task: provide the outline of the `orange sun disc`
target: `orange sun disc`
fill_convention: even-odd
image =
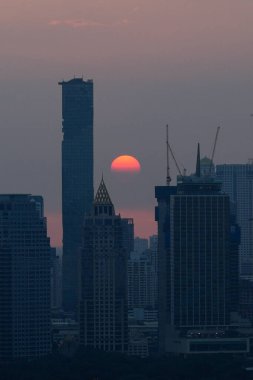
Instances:
[[[135,157],[127,155],[121,155],[114,159],[111,164],[111,170],[117,172],[138,172],[141,170],[141,166],[139,162]]]

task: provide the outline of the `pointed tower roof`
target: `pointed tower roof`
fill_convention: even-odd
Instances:
[[[200,145],[198,142],[197,157],[196,166],[196,170],[195,174],[197,177],[201,177],[201,173],[200,160]]]
[[[95,197],[94,204],[95,205],[108,205],[113,206],[113,204],[111,200],[107,189],[102,176],[102,178],[98,189]]]

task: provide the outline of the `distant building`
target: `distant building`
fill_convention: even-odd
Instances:
[[[63,229],[63,307],[66,312],[76,312],[78,307],[78,251],[81,245],[81,240],[83,220],[85,214],[91,211],[93,199],[93,81],[89,80],[85,81],[81,78],[75,78],[66,82],[64,81],[59,83],[62,87],[62,129],[63,133],[62,150],[62,207]]]
[[[158,294],[158,235],[153,235],[149,237],[149,247],[151,254],[151,263],[153,268],[154,274],[154,289],[156,302],[155,302],[157,306]]]
[[[241,317],[248,320],[253,324],[253,282],[249,280],[245,279],[241,279],[240,281],[239,294],[239,313]]]
[[[49,354],[51,350],[50,305],[50,267],[51,251],[43,208],[43,200],[41,196],[21,195],[0,195],[0,362],[16,359],[31,359]]]
[[[109,351],[127,352],[128,346],[127,305],[127,263],[128,253],[124,245],[123,232],[125,225],[120,216],[115,214],[115,210],[103,180],[102,180],[96,195],[91,215],[85,217],[84,221],[83,236],[83,246],[81,252],[80,266],[81,274],[80,317],[80,343],[84,346]]]
[[[211,159],[205,156],[200,161],[200,166],[201,176],[215,176],[215,167]]]
[[[62,303],[62,276],[61,278],[62,269],[60,257],[56,252],[56,248],[51,248],[51,309],[55,311],[61,309]]]
[[[122,230],[122,239],[123,243],[122,243],[129,255],[134,249],[134,222],[132,218],[121,218]]]
[[[132,253],[128,261],[128,309],[139,308],[156,308],[156,278],[155,269],[152,264],[151,257],[151,251],[147,250],[141,255],[136,254],[136,252]]]
[[[238,311],[238,249],[240,233],[231,211],[229,196],[221,191],[222,183],[209,176],[201,176],[199,150],[195,175],[178,178],[177,186],[159,186],[155,189],[158,206],[156,210],[156,219],[158,223],[158,252],[159,296],[158,300],[159,308],[159,346],[161,352],[196,353],[231,352],[247,352],[249,348],[249,339],[245,337],[238,338],[231,325],[231,319]]]
[[[241,240],[239,250],[240,274],[244,279],[251,279],[253,282],[253,165],[251,162],[247,164],[232,164],[216,165],[216,176],[222,183],[222,188],[229,196],[234,205],[238,224],[239,224],[241,231]]]
[[[129,317],[129,348],[128,352],[130,355],[134,355],[143,357],[148,356],[151,354],[157,353],[158,349],[157,345],[158,341],[158,325],[157,310],[151,309],[136,308],[130,310]]]
[[[146,250],[148,249],[148,239],[137,237],[134,240],[134,251],[139,254],[141,254]]]

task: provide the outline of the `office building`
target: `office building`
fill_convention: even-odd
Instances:
[[[66,312],[76,312],[78,305],[78,253],[81,243],[81,233],[84,215],[91,211],[93,199],[93,81],[89,80],[85,81],[81,78],[75,78],[66,82],[64,81],[59,83],[62,87],[62,129],[63,133],[62,150],[62,210],[63,232],[63,307]]]
[[[54,313],[60,310],[62,305],[62,278],[61,274],[62,272],[62,268],[60,256],[56,253],[56,248],[51,248],[51,309]]]
[[[239,250],[240,276],[245,279],[249,279],[253,281],[253,164],[251,161],[247,164],[232,164],[216,165],[216,176],[222,183],[222,188],[229,196],[235,208],[236,217],[241,230],[241,240]]]
[[[159,346],[161,352],[195,353],[234,352],[247,352],[249,348],[249,339],[245,337],[238,338],[231,325],[232,316],[237,315],[239,302],[238,293],[238,248],[240,236],[239,228],[236,223],[231,211],[229,195],[222,193],[221,182],[210,176],[201,176],[199,150],[195,175],[179,177],[176,186],[160,186],[155,189],[158,206],[156,210],[156,219],[158,223],[158,260],[159,296],[158,300],[159,308]]]
[[[43,200],[41,196],[21,195],[0,195],[0,361],[8,361],[16,359],[31,359],[49,354],[51,350],[50,307],[50,267],[51,251],[43,209]]]
[[[109,351],[127,352],[128,346],[127,303],[127,263],[128,253],[124,246],[123,232],[124,226],[119,215],[115,215],[115,210],[103,180],[102,179],[95,198],[92,212],[90,216],[86,216],[84,220],[83,237],[83,244],[81,252],[80,265],[81,288],[80,311],[80,342],[82,346]]]
[[[135,237],[134,240],[134,251],[138,253],[138,254],[142,254],[142,252],[144,252],[147,248],[148,250],[148,239],[137,237]]]
[[[157,305],[158,291],[158,237],[157,235],[153,235],[149,237],[149,248],[151,252],[151,261],[154,273],[155,281],[154,279],[155,285],[155,293],[156,303]]]
[[[121,218],[122,230],[122,243],[128,254],[129,255],[134,249],[134,223],[133,218]]]
[[[141,308],[156,309],[156,282],[155,269],[152,264],[151,257],[151,252],[152,251],[148,250],[139,255],[136,252],[132,252],[128,261],[128,309]]]

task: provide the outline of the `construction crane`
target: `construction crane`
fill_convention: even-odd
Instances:
[[[213,161],[214,157],[217,143],[220,130],[220,128],[222,127],[218,126],[216,132],[213,148],[211,156],[211,159],[209,169],[209,174],[210,176],[212,171]]]
[[[166,126],[166,146],[167,162],[167,167],[166,182],[167,186],[170,186],[171,179],[170,174],[170,169],[169,152],[169,138],[168,123]]]
[[[166,125],[166,138],[167,156],[167,173],[166,182],[169,187],[171,180],[170,174],[169,157],[169,153],[170,153],[172,157],[177,169],[180,176],[183,177],[182,173],[177,162],[171,147],[169,142],[168,125]]]

